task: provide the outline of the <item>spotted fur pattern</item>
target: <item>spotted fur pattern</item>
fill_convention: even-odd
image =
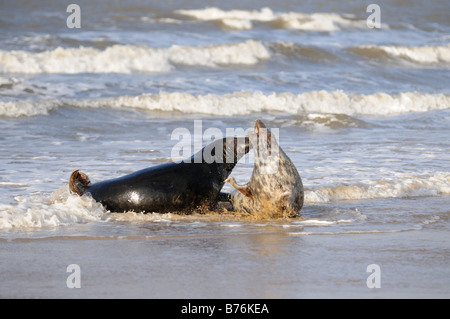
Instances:
[[[255,124],[255,133],[251,132],[249,135],[255,154],[255,161],[252,175],[249,182],[244,185],[238,185],[232,176],[225,181],[229,183],[238,190],[232,194],[231,202],[235,211],[239,212],[243,212],[268,218],[281,217],[297,217],[303,205],[304,199],[304,194],[302,181],[297,169],[289,158],[277,143],[276,139],[261,121],[257,120]],[[265,140],[264,136],[267,136],[267,147],[260,147]]]

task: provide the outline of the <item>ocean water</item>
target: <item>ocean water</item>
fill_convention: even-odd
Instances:
[[[79,1],[81,28],[68,28],[67,3],[17,0],[0,3],[0,298],[315,298],[449,298],[450,292],[450,5],[448,1],[379,1],[380,28],[368,28],[367,1],[126,1]],[[88,197],[70,195],[66,184],[72,171],[79,168],[94,182],[116,177],[173,160],[173,148],[181,141],[174,133],[179,127],[191,131],[186,153],[216,137],[210,134],[212,128],[226,136],[232,133],[243,135],[259,119],[279,132],[279,144],[297,167],[305,188],[305,204],[298,218],[269,220],[242,216],[224,211],[187,215],[170,214],[111,213]],[[241,185],[252,175],[253,160],[251,151],[231,173]],[[67,267],[75,263],[81,270],[81,288],[69,288]],[[380,288],[370,288],[368,265],[378,265]],[[223,191],[233,191],[228,184]]]

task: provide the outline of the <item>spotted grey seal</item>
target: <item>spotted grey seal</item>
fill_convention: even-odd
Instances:
[[[231,197],[231,200],[234,210],[238,212],[244,212],[263,217],[294,217],[298,215],[303,205],[304,199],[304,193],[302,181],[298,171],[290,159],[280,147],[275,137],[259,119],[255,122],[254,132],[249,132],[250,142],[252,144],[255,156],[252,175],[248,183],[244,185],[237,185],[233,177],[229,177],[224,181],[231,184],[238,192],[234,192]]]

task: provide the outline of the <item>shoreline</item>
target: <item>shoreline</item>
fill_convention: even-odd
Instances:
[[[283,233],[258,233],[236,236],[219,235],[207,238],[160,238],[149,241],[141,238],[108,240],[60,239],[44,241],[12,242],[0,242],[2,253],[2,284],[0,288],[0,298],[149,298],[153,299],[192,298],[206,299],[213,298],[271,299],[334,298],[450,298],[447,261],[449,257],[449,250],[446,244],[450,239],[450,234],[446,229],[432,227],[412,232],[373,234],[360,234],[308,236],[290,236]],[[81,289],[71,289],[66,286],[66,280],[71,274],[66,271],[67,266],[75,263],[81,267]],[[367,288],[366,281],[370,274],[365,268],[370,264],[378,264],[381,269],[381,288]]]

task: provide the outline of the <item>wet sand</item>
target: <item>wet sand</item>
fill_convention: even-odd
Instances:
[[[450,298],[449,253],[450,234],[446,229],[427,229],[389,233],[332,235],[296,235],[285,228],[281,229],[263,228],[260,233],[245,234],[226,231],[222,234],[210,235],[193,234],[184,236],[134,237],[122,238],[92,237],[74,234],[64,237],[26,239],[0,242],[2,252],[0,298],[212,298],[408,298]],[[369,264],[377,264],[380,268],[380,288],[368,288],[366,280],[372,274],[366,270]],[[67,288],[67,278],[74,273],[66,271],[69,264],[77,264],[80,268],[80,288]]]

